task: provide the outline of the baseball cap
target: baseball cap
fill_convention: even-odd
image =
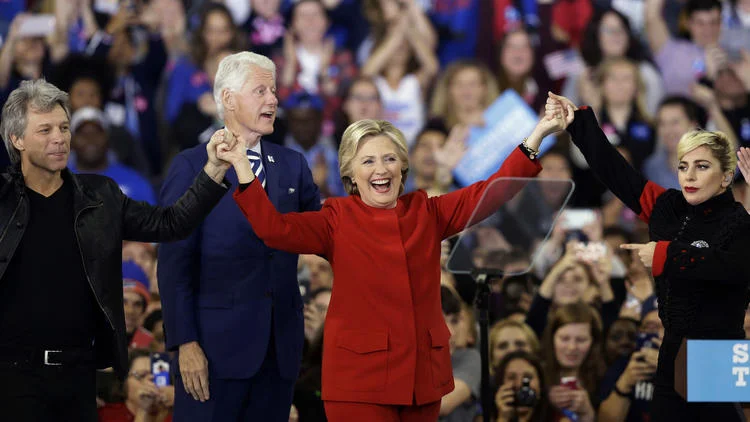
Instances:
[[[109,128],[109,123],[106,117],[102,111],[93,107],[83,107],[72,114],[70,125],[71,125],[71,132],[75,132],[83,123],[90,122],[94,122],[98,124],[107,132]]]

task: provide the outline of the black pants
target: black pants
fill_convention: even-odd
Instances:
[[[96,373],[94,367],[73,367],[55,366],[33,367],[14,367],[0,363],[0,419],[9,421],[20,422],[94,422],[98,420],[96,406]]]

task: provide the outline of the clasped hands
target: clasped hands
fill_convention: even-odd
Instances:
[[[206,147],[208,158],[206,166],[206,171],[210,176],[213,172],[222,174],[228,170],[230,166],[234,167],[240,183],[250,183],[255,177],[247,156],[246,143],[243,139],[237,137],[230,131],[226,129],[220,129],[212,135]]]

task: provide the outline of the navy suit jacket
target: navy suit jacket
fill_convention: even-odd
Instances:
[[[225,195],[198,229],[187,240],[162,244],[159,249],[158,278],[162,302],[167,348],[173,351],[186,342],[198,341],[207,357],[211,377],[241,379],[252,377],[259,369],[265,358],[273,325],[277,358],[281,375],[294,380],[299,372],[303,343],[303,305],[297,281],[297,255],[268,248],[255,234],[231,195]],[[280,213],[320,210],[320,196],[305,158],[298,152],[261,140],[261,147],[268,197]],[[161,204],[171,204],[184,193],[207,161],[206,145],[198,145],[175,156],[159,196]],[[233,168],[225,176],[233,185],[239,183]]]

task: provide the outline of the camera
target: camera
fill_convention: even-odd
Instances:
[[[531,381],[529,377],[524,377],[522,380],[522,384],[518,391],[515,394],[514,406],[519,407],[535,407],[537,400],[537,394],[530,386]]]

